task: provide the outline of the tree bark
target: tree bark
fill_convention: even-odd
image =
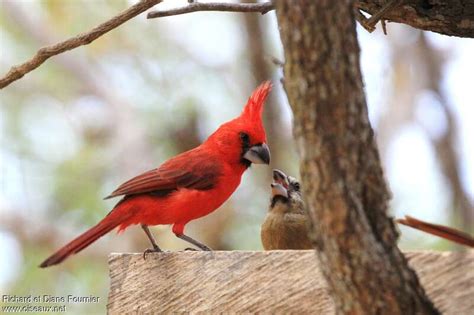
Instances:
[[[453,0],[404,0],[403,4],[384,15],[384,19],[395,22],[407,24],[413,27],[424,30],[432,31],[446,35],[462,37],[474,37],[474,0],[469,0],[465,1]],[[356,6],[366,12],[373,14],[377,12],[389,0],[359,0]]]
[[[308,0],[295,3],[290,1],[276,0],[276,11],[285,53],[285,88],[294,113],[294,132],[301,160],[301,175],[306,199],[312,222],[312,238],[339,314],[439,314],[426,295],[414,271],[408,267],[406,259],[396,245],[398,235],[391,218],[387,217],[388,203],[390,196],[383,174],[373,132],[369,122],[359,63],[359,48],[357,40],[354,19],[354,1]]]

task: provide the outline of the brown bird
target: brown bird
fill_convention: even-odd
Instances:
[[[265,250],[289,249],[312,249],[313,247],[308,235],[309,225],[309,219],[305,208],[300,189],[300,184],[295,178],[288,176],[280,170],[275,169],[273,172],[272,195],[269,210],[261,228],[261,238],[263,246]]]
[[[465,246],[474,247],[474,238],[468,234],[464,232],[445,226],[426,222],[406,215],[404,219],[397,219],[396,222],[403,225],[409,226],[422,231],[451,241]]]
[[[309,219],[303,201],[299,182],[294,178],[285,174],[281,170],[273,170],[272,196],[269,211],[261,228],[261,239],[265,250],[284,249],[308,249],[313,248],[308,236]],[[471,235],[453,228],[437,224],[429,223],[406,215],[405,218],[394,220],[398,223],[448,240],[465,246],[474,247],[474,239]]]

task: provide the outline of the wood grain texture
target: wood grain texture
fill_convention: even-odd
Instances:
[[[312,250],[302,251],[289,251],[281,251],[169,252],[148,255],[146,260],[139,254],[111,254],[109,261],[111,284],[109,295],[108,314],[175,313],[218,313],[327,314],[334,314],[334,306],[328,294],[326,283],[315,260],[315,255]],[[463,252],[437,252],[427,251],[406,253],[409,263],[417,272],[423,285],[431,299],[442,313],[456,315],[469,314],[474,308],[474,250]]]

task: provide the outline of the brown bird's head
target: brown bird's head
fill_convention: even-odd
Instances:
[[[289,212],[298,212],[303,211],[304,206],[302,197],[300,184],[296,178],[287,175],[283,172],[277,169],[273,169],[273,181],[271,185],[272,196],[271,197],[270,211]]]

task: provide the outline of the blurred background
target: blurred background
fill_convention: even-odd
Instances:
[[[265,110],[265,123],[272,152],[272,166],[298,177],[298,159],[292,139],[291,112],[281,85],[283,53],[274,12],[262,16],[255,14],[199,13],[149,20],[142,14],[90,44],[55,57],[0,92],[0,294],[99,295],[101,303],[68,305],[68,310],[77,313],[105,313],[108,288],[107,255],[111,252],[141,252],[150,245],[140,227],[131,227],[120,236],[111,233],[62,265],[43,270],[36,267],[44,258],[105,216],[117,200],[102,199],[126,179],[159,165],[168,158],[197,145],[222,123],[239,114],[252,90],[263,80],[271,79],[275,86]],[[474,40],[454,38],[416,30],[404,25],[388,24],[388,37],[379,30],[371,34],[358,27],[362,57],[361,61],[371,121],[375,129],[387,177],[393,196],[391,207],[392,215],[398,217],[408,214],[424,220],[454,226],[472,233],[474,188],[474,113],[473,100]],[[10,67],[28,59],[40,48],[90,29],[131,5],[135,1],[69,0],[8,1],[0,0],[0,75],[4,75]],[[271,167],[254,166],[245,174],[241,185],[232,198],[216,212],[187,226],[187,233],[215,249],[228,250],[261,250],[259,231],[269,203]],[[404,249],[457,250],[450,242],[402,227],[400,245]],[[169,226],[151,228],[161,248],[181,251],[187,245],[174,237]],[[163,9],[184,5],[188,2],[168,0],[158,6]]]

